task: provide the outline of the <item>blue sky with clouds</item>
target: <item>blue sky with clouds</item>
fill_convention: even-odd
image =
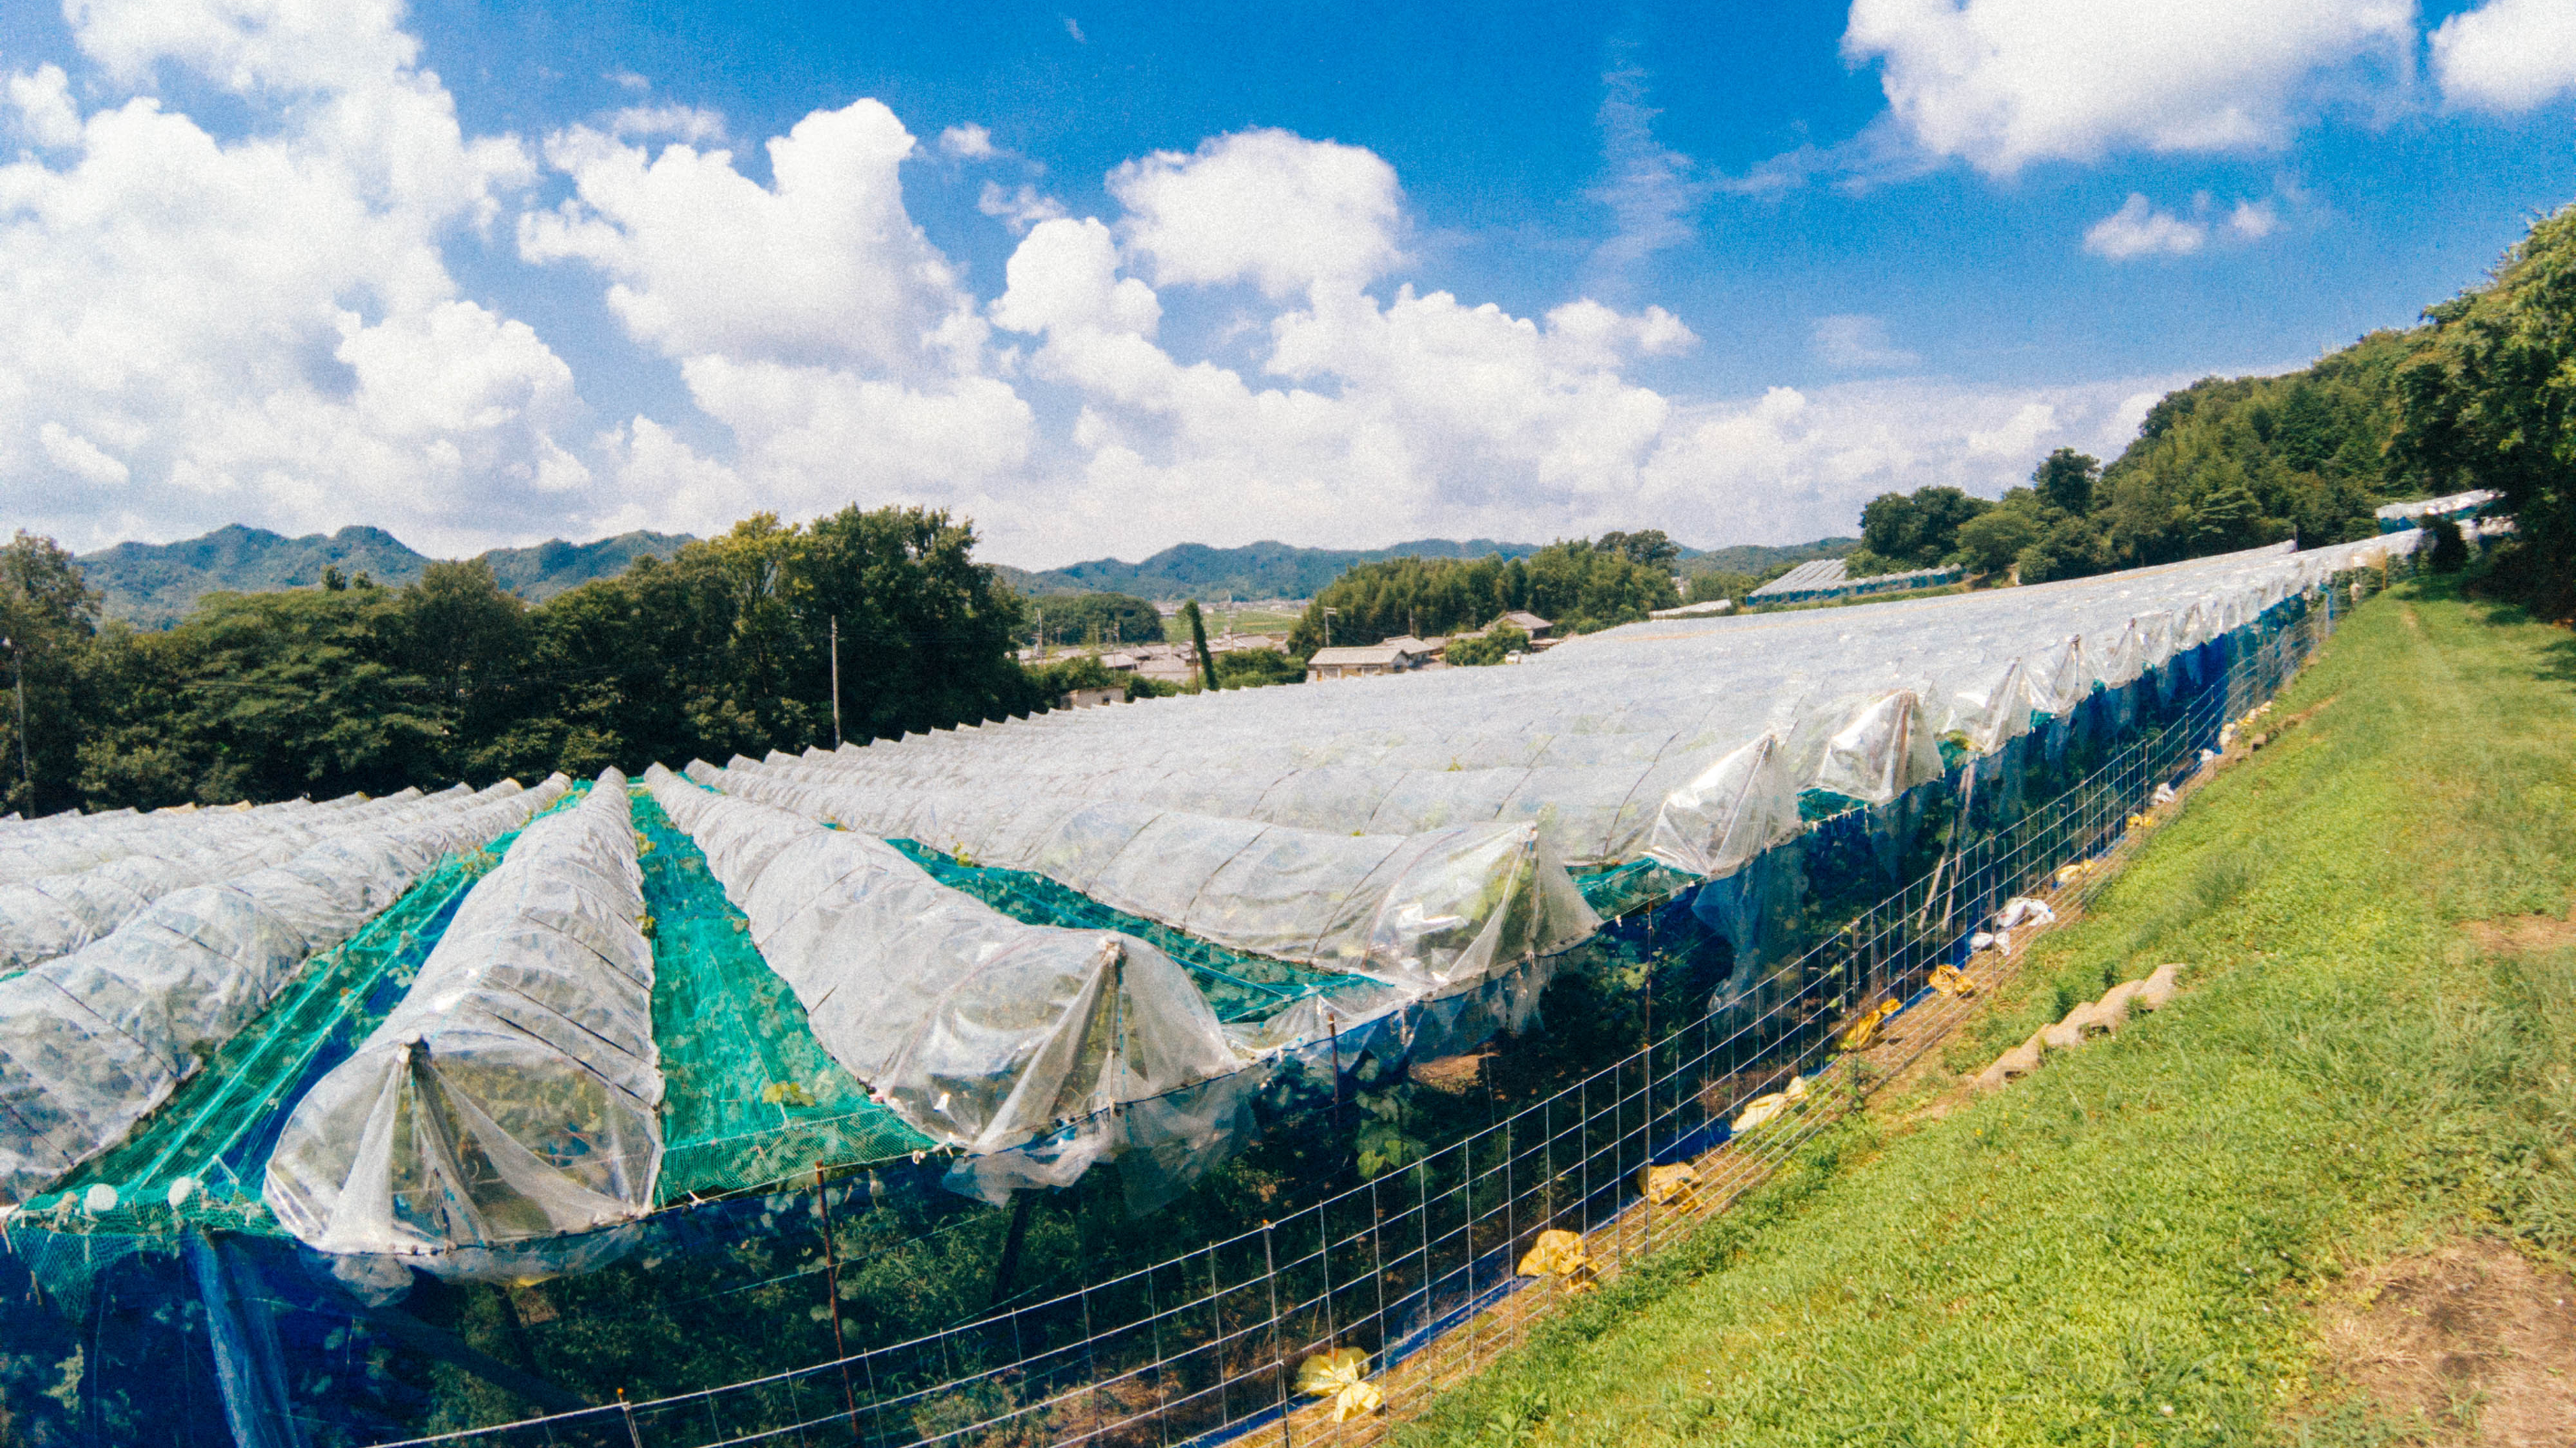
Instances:
[[[758,508],[804,517],[848,503],[925,502],[974,516],[994,557],[1038,566],[1193,541],[1369,545],[1428,535],[1539,538],[1657,525],[1702,546],[1846,532],[1873,493],[1943,481],[1994,494],[2059,443],[2116,453],[2156,394],[2200,374],[2288,368],[2473,282],[2534,215],[2576,198],[2576,3],[2254,0],[1868,0],[1813,6],[980,5],[703,6],[284,0],[83,0],[0,9],[0,486],[14,520],[83,547],[248,522],[294,532],[371,521],[433,551],[649,527],[710,531]]]

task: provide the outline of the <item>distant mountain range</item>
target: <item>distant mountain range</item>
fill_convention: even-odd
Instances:
[[[333,533],[293,537],[233,524],[195,539],[166,544],[123,543],[77,558],[89,582],[104,593],[106,616],[148,627],[163,627],[181,617],[205,594],[221,591],[258,592],[316,585],[329,565],[392,586],[416,581],[431,560],[378,527],[350,526]],[[1529,556],[1541,545],[1475,540],[1424,539],[1371,550],[1305,548],[1267,541],[1228,549],[1183,543],[1136,563],[1103,558],[1043,572],[998,565],[1001,578],[1024,593],[1040,595],[1106,591],[1159,600],[1308,599],[1352,565],[1404,556],[1450,558]],[[582,583],[621,573],[638,556],[671,557],[691,536],[639,530],[579,545],[561,540],[484,552],[501,586],[532,602],[541,602]],[[1683,549],[1682,571],[1730,570],[1747,572],[1851,552],[1858,539],[1825,539],[1809,545],[1738,545],[1712,550]]]
[[[1487,556],[1522,557],[1538,551],[1538,545],[1506,543],[1485,539],[1465,541],[1425,539],[1372,550],[1306,548],[1266,541],[1228,549],[1181,543],[1133,565],[1111,557],[1035,573],[1004,567],[1003,576],[1027,593],[1115,592],[1152,599],[1198,598],[1202,600],[1308,598],[1353,564],[1406,556],[1462,558]]]
[[[183,616],[201,595],[220,591],[263,592],[318,584],[329,565],[349,576],[365,573],[379,584],[398,585],[416,580],[432,560],[383,530],[366,525],[292,538],[262,529],[231,525],[194,539],[167,544],[122,543],[76,559],[89,582],[105,595],[105,615],[149,627],[165,626]],[[690,536],[639,530],[581,545],[557,540],[527,547],[494,549],[478,556],[490,563],[501,586],[535,603],[592,579],[621,573],[638,555],[671,556]]]
[[[1003,566],[998,571],[1023,593],[1048,594],[1107,591],[1160,600],[1196,597],[1203,600],[1310,598],[1352,565],[1400,557],[1470,558],[1487,556],[1524,557],[1539,551],[1540,544],[1424,539],[1371,550],[1321,549],[1266,542],[1224,549],[1195,544],[1177,545],[1135,564],[1105,558],[1037,572]],[[1845,554],[1859,547],[1859,539],[1828,539],[1797,545],[1736,545],[1712,550],[1682,549],[1683,573],[1719,570],[1758,573],[1771,567]]]

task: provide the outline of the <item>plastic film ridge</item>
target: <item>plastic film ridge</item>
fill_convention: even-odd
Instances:
[[[453,851],[477,846],[513,827],[564,790],[560,775],[531,792],[507,781],[470,797],[419,801],[373,822],[373,829],[333,837],[272,868],[169,893],[96,942],[0,982],[0,1202],[19,1202],[115,1143],[197,1069],[203,1051],[229,1040],[287,985],[310,956],[340,942],[398,899],[414,878]]]
[[[1193,1086],[1252,1075],[1186,972],[1152,945],[1120,933],[1025,925],[935,881],[885,843],[770,806],[697,788],[658,766],[644,777],[669,818],[701,847],[716,878],[746,918],[761,956],[793,989],[824,1049],[907,1122],[941,1143],[975,1154],[1004,1153],[1079,1121],[1078,1139],[1003,1168],[997,1186],[1060,1184],[1102,1154],[1139,1145],[1189,1158],[1222,1146],[1216,1135],[1237,1128],[1231,1109],[1192,1116],[1156,1105]]]

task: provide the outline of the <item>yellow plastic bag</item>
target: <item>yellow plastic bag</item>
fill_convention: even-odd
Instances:
[[[1666,1165],[1649,1165],[1640,1172],[1640,1187],[1650,1204],[1660,1206],[1687,1199],[1701,1180],[1700,1174],[1688,1162]]]
[[[1569,1230],[1553,1229],[1542,1232],[1518,1266],[1519,1275],[1572,1277],[1589,1269],[1591,1265],[1580,1235]]]
[[[1336,1424],[1381,1409],[1384,1397],[1378,1388],[1367,1381],[1369,1355],[1357,1348],[1339,1348],[1313,1354],[1300,1365],[1295,1386],[1301,1394],[1334,1398],[1332,1417]]]
[[[1749,1102],[1732,1125],[1733,1134],[1741,1135],[1767,1123],[1784,1112],[1791,1103],[1803,1098],[1806,1093],[1806,1081],[1802,1076],[1794,1077],[1786,1090],[1758,1097]]]
[[[1933,970],[1928,982],[1931,989],[1942,995],[1960,998],[1972,996],[1978,991],[1975,982],[1956,967],[1944,964]]]
[[[1901,1009],[1900,1003],[1890,1000],[1862,1012],[1842,1031],[1840,1049],[1846,1052],[1864,1050],[1875,1042],[1881,1024]]]

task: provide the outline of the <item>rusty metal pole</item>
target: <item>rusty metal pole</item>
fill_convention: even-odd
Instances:
[[[855,1396],[848,1369],[839,1302],[837,1276],[837,1254],[829,1208],[826,1180],[823,1167],[819,1162],[815,1169],[817,1185],[817,1209],[822,1225],[822,1234],[827,1270],[827,1300],[838,1368],[844,1390],[853,1444],[863,1442],[855,1402]]]

